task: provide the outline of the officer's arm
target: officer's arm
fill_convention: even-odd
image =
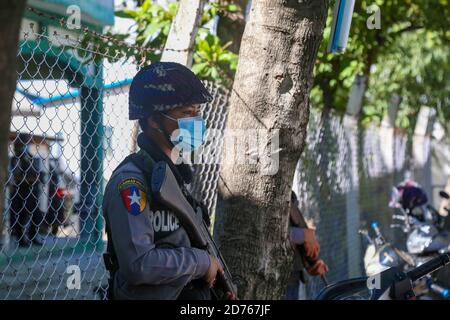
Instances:
[[[136,178],[143,182],[145,180],[137,174],[120,173],[112,179],[105,193],[105,208],[109,220],[113,242],[119,263],[120,271],[132,285],[147,284],[160,284],[171,283],[180,281],[186,283],[191,280],[203,277],[209,268],[210,258],[206,251],[193,248],[178,248],[168,249],[156,248],[154,242],[154,234],[148,200],[144,210],[136,215],[129,212],[125,205],[118,188],[120,182],[130,178]]]
[[[305,239],[305,231],[303,228],[295,227],[291,226],[290,228],[289,226],[289,239],[291,243],[297,245],[301,245],[304,243]]]

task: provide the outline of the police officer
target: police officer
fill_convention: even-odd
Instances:
[[[140,70],[132,81],[129,94],[129,120],[138,120],[142,131],[137,140],[140,151],[126,158],[114,171],[106,187],[103,204],[103,213],[105,217],[108,236],[108,253],[105,257],[105,263],[112,276],[110,298],[119,299],[211,299],[210,288],[214,285],[217,272],[224,273],[218,261],[203,250],[191,247],[188,235],[173,212],[168,208],[152,198],[148,183],[153,163],[159,161],[167,162],[183,190],[187,190],[192,180],[192,171],[188,164],[178,161],[177,157],[184,152],[190,153],[202,144],[205,129],[204,121],[199,114],[199,105],[211,101],[211,96],[198,78],[187,68],[177,63],[161,62],[152,64]],[[186,193],[188,199],[192,205],[205,210],[203,206]],[[203,211],[206,221],[208,216]]]

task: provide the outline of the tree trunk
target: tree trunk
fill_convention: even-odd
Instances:
[[[292,269],[292,251],[287,240],[287,232],[291,187],[297,162],[303,149],[309,115],[309,94],[312,84],[312,73],[326,18],[327,0],[292,1],[282,0],[254,0],[242,40],[238,66],[230,102],[220,184],[219,188],[223,199],[222,227],[218,236],[222,251],[238,286],[239,297],[243,299],[278,299],[284,296],[288,277]],[[235,137],[241,142],[246,138],[248,145],[243,152],[236,151],[236,156],[246,158],[233,158],[229,152]],[[276,135],[278,130],[279,136],[279,146],[264,141],[268,136]],[[254,133],[248,134],[248,129],[261,130],[256,143]],[[247,130],[238,132],[233,130]]]
[[[3,224],[5,185],[8,173],[8,144],[11,119],[11,106],[15,90],[17,77],[16,70],[17,62],[16,62],[19,37],[19,32],[21,24],[22,16],[26,1],[24,0],[2,0],[0,4],[0,73],[2,76],[0,80],[0,184],[1,188],[0,197],[0,237],[2,236],[3,230]]]
[[[220,20],[218,26],[217,33],[223,45],[224,44],[230,41],[233,43],[227,48],[232,52],[238,54],[239,52],[242,37],[245,27],[245,11],[248,0],[219,0],[219,5],[228,5],[233,3],[238,5],[241,9],[239,11],[225,14],[219,11]]]

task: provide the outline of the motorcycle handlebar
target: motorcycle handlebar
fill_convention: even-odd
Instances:
[[[415,281],[430,273],[431,273],[438,269],[445,266],[450,263],[450,255],[449,253],[445,253],[419,266],[408,272],[407,273],[408,277],[412,280],[410,281]]]
[[[433,282],[433,281],[430,276],[430,279],[428,279],[427,284],[428,288],[433,292],[440,295],[445,298],[448,298],[450,295],[450,290],[438,284]]]

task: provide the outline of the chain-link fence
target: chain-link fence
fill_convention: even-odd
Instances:
[[[412,154],[413,139],[408,139],[408,135],[386,125],[362,127],[355,119],[347,115],[343,118],[312,112],[309,123],[306,146],[297,167],[293,188],[300,198],[300,208],[304,214],[317,229],[317,234],[321,247],[321,256],[329,266],[328,281],[332,282],[365,275],[363,259],[367,244],[357,231],[362,227],[366,227],[373,221],[378,220],[386,238],[400,248],[405,250],[403,234],[391,228],[393,210],[388,207],[392,187],[406,178],[413,178],[423,185],[427,194],[431,195],[432,187],[430,181],[431,159],[430,136],[420,137],[415,143],[416,148],[422,148],[424,161],[418,161]],[[307,276],[306,297],[312,298],[324,287],[320,279]]]

